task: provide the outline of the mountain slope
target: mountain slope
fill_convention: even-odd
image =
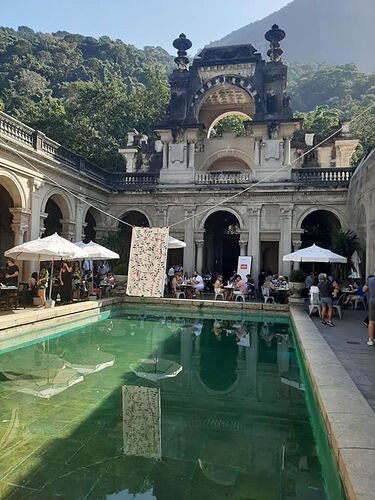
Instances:
[[[284,52],[284,58],[288,61],[309,61],[313,60],[335,64],[355,63],[362,70],[368,72],[375,70],[375,31],[374,27],[375,11],[375,0],[294,0],[278,11],[258,21],[243,27],[229,34],[212,45],[229,45],[250,43],[265,55],[267,43],[264,39],[264,33],[275,23],[285,30],[287,35],[282,44]]]

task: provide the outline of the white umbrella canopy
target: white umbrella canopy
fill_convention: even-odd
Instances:
[[[56,259],[75,260],[81,260],[87,258],[88,256],[87,252],[71,242],[54,233],[53,235],[24,243],[10,249],[5,252],[5,256],[15,260],[36,261],[52,261],[51,276],[49,290],[49,300],[51,301],[54,262]]]
[[[36,261],[51,261],[59,258],[69,260],[80,260],[88,257],[88,253],[84,250],[78,247],[73,243],[63,238],[56,233],[53,234],[53,235],[24,243],[8,250],[3,254],[7,257],[15,260]]]
[[[173,249],[184,248],[186,247],[186,243],[173,237],[174,236],[169,236],[168,239],[168,249]]]
[[[361,260],[357,251],[355,250],[352,255],[351,257],[351,261],[354,267],[354,268],[349,276],[349,278],[356,279],[360,279],[361,277],[361,272],[360,268]]]
[[[176,362],[165,359],[142,359],[130,365],[130,369],[139,377],[147,379],[154,382],[167,378],[171,378],[175,377],[182,371],[183,367]]]
[[[75,245],[84,250],[87,254],[87,258],[90,260],[112,260],[120,258],[119,254],[97,243],[91,241],[86,244],[83,242],[76,242]]]
[[[312,246],[305,248],[301,249],[297,251],[283,256],[283,261],[302,262],[310,262],[333,263],[347,263],[347,258],[337,254],[327,249],[325,249],[314,244]]]

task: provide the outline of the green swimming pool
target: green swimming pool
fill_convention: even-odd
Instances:
[[[103,314],[96,322],[52,335],[38,333],[35,339],[0,352],[0,499],[55,499],[217,500],[344,499],[341,486],[303,370],[299,366],[294,338],[288,318],[212,311],[192,313],[127,307]]]

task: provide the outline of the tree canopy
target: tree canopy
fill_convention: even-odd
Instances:
[[[52,34],[36,33],[25,25],[17,30],[0,27],[0,109],[29,125],[42,131],[52,138],[100,165],[112,170],[118,168],[120,160],[117,150],[124,145],[127,130],[134,128],[148,135],[152,134],[153,126],[160,120],[167,106],[169,95],[167,75],[173,68],[173,58],[161,47],[146,47],[142,50],[105,36],[98,39],[61,31]],[[305,128],[323,135],[343,117],[353,117],[364,111],[375,99],[375,73],[369,74],[362,73],[352,64],[336,66],[313,62],[292,64],[288,66],[289,76],[288,92],[292,98],[292,107],[304,120]],[[375,146],[375,107],[352,124],[352,131],[361,141],[360,155]],[[216,126],[213,137],[228,129],[243,135],[242,118],[229,116]]]

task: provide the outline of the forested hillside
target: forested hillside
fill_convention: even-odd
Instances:
[[[50,137],[106,168],[117,169],[121,163],[117,150],[124,145],[127,129],[136,128],[141,132],[149,134],[164,112],[169,96],[167,75],[173,67],[173,58],[162,48],[148,47],[142,50],[105,36],[98,39],[61,32],[53,34],[35,33],[25,26],[16,31],[0,27],[0,107],[6,112],[35,128],[40,129]],[[288,91],[292,97],[292,106],[295,111],[311,113],[304,115],[306,128],[323,134],[343,116],[353,116],[375,101],[375,73],[367,75],[357,70],[354,65],[332,66],[319,63],[296,64],[289,65],[289,84]],[[352,126],[361,141],[364,152],[375,145],[375,107]]]

